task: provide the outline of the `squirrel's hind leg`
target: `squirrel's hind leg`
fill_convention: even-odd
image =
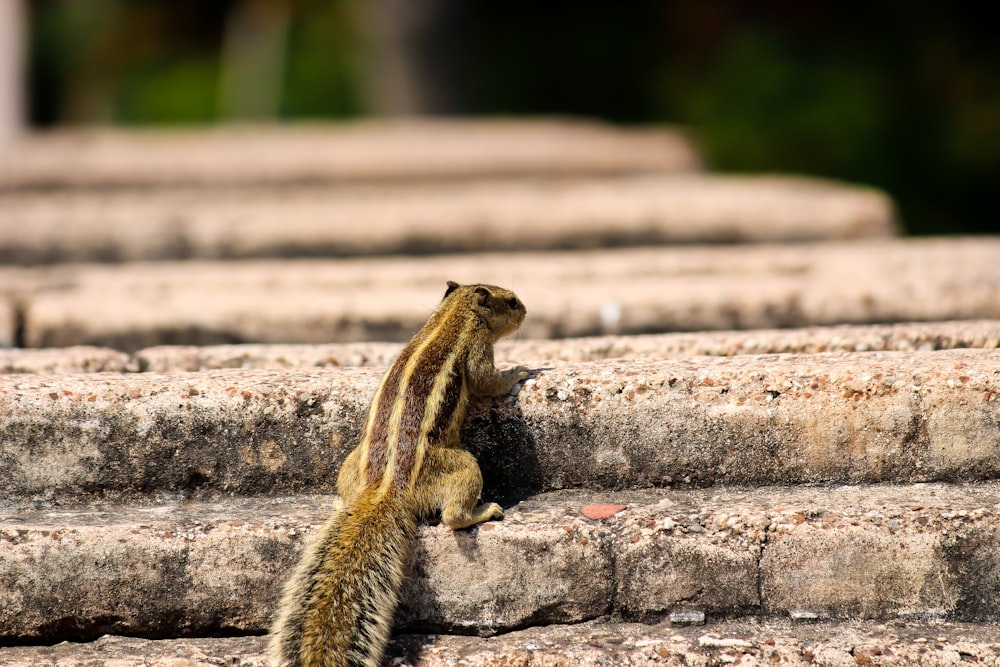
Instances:
[[[425,458],[417,486],[417,505],[421,513],[427,515],[440,510],[443,522],[455,531],[493,519],[502,519],[504,515],[502,508],[496,503],[478,504],[483,482],[482,475],[475,459],[468,451],[449,447],[430,450]]]

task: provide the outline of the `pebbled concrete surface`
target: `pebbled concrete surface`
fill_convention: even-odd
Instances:
[[[1000,665],[1000,627],[994,624],[894,622],[888,623],[842,622],[792,623],[785,621],[749,621],[714,623],[708,626],[678,627],[666,624],[646,625],[600,620],[577,625],[527,629],[492,638],[408,635],[399,636],[390,644],[388,664],[398,667],[510,667],[594,667],[610,665],[659,665],[677,667],[709,667],[728,664],[761,667],[770,665],[852,667],[859,665],[880,665],[930,667],[967,664]],[[0,660],[11,667],[112,667],[219,667],[265,667],[265,637],[166,640],[154,641],[109,635],[87,645],[65,643],[50,647],[0,648]]]
[[[786,242],[895,236],[893,206],[889,197],[877,190],[800,177],[672,175],[602,178],[549,179],[342,187],[337,188],[297,185],[272,188],[175,189],[119,192],[92,191],[0,193],[6,225],[0,226],[0,261],[22,264],[76,261],[115,261],[357,255],[573,249],[666,243]]]
[[[584,337],[567,339],[502,339],[494,349],[499,362],[553,361],[574,362],[614,359],[662,359],[699,356],[730,356],[752,354],[888,351],[927,351],[958,348],[1000,348],[1000,320],[907,323],[891,325],[820,327],[791,329]],[[140,350],[131,357],[129,370],[160,372],[195,371],[226,368],[262,369],[318,368],[352,366],[387,367],[399,352],[401,343],[362,343],[316,345],[272,345],[158,346]],[[19,351],[22,359],[32,358],[33,350]],[[47,352],[54,358],[59,352]]]
[[[849,667],[874,664],[932,666],[972,663],[997,665],[999,649],[995,625],[892,623],[885,624],[843,623],[794,624],[783,621],[751,621],[715,623],[705,627],[679,627],[663,624],[650,626],[602,621],[572,626],[559,626],[519,631],[503,636],[484,639],[460,637],[401,637],[391,648],[400,665],[491,667],[515,664],[530,667],[630,665],[664,665],[676,667],[708,667],[731,664],[753,667],[775,665]]]
[[[672,485],[971,480],[1000,476],[1000,349],[961,349],[930,352],[887,352],[775,355],[537,364],[517,396],[472,404],[462,440],[480,458],[489,494],[513,496],[563,488],[629,488]],[[332,490],[337,467],[357,441],[369,398],[380,380],[381,369],[350,368],[276,371],[225,370],[170,374],[0,375],[0,461],[8,472],[0,478],[0,498],[69,500],[93,497],[133,497],[161,492],[255,494]]]
[[[514,288],[529,308],[521,334],[528,339],[680,331],[800,327],[815,325],[1000,318],[1000,237],[971,239],[912,239],[871,242],[631,249],[568,253],[535,253],[396,258],[131,264],[118,266],[70,265],[29,270],[0,269],[0,285],[8,272],[19,280],[6,290],[24,303],[24,347],[47,347],[90,344],[132,351],[159,344],[210,344],[244,342],[323,343],[359,340],[405,340],[415,332],[440,300],[446,280],[492,282]]]
[[[573,623],[610,615],[631,620],[658,620],[684,611],[713,619],[761,615],[771,618],[959,619],[994,622],[1000,619],[1000,488],[993,482],[967,485],[930,484],[901,486],[724,488],[679,491],[561,492],[533,497],[510,508],[505,519],[455,534],[439,524],[420,528],[396,626],[401,631],[488,635],[528,626]],[[105,633],[166,637],[262,632],[267,629],[282,583],[308,539],[334,505],[329,495],[291,498],[232,498],[206,502],[176,500],[142,505],[4,506],[0,531],[0,635],[5,641],[91,639]],[[587,518],[588,508],[601,503],[621,506],[619,512],[601,519]]]
[[[191,346],[187,345],[169,346],[156,346],[139,350],[132,355],[129,370],[140,372],[190,372],[228,368],[276,370],[302,368],[374,367],[387,368],[402,349],[403,343],[358,342],[312,345],[252,344]],[[506,356],[501,353],[512,347],[505,341],[495,346],[495,358],[499,360]]]
[[[598,175],[697,169],[700,160],[689,141],[678,132],[664,129],[627,130],[589,121],[535,120],[446,120],[365,121],[335,124],[230,125],[225,127],[130,130],[88,129],[28,134],[0,162],[0,191],[69,188],[121,189],[192,185],[219,187],[229,185],[255,186],[303,183],[327,184],[475,178],[487,176]]]
[[[19,373],[52,374],[107,372],[124,372],[129,368],[130,356],[116,350],[91,346],[72,346],[67,348],[21,349],[0,349],[0,373]]]
[[[1000,348],[1000,320],[958,321],[762,330],[589,337],[565,339],[502,339],[495,348],[497,362],[520,363],[529,361],[572,362],[617,359],[662,359],[699,356],[730,356],[749,354],[891,351],[928,351],[959,348]],[[126,372],[191,372],[222,369],[267,370],[354,367],[387,367],[400,351],[402,343],[361,342],[318,344],[259,344],[188,346],[153,346],[128,355],[108,348],[93,347],[0,349],[0,373],[58,373],[103,371]]]

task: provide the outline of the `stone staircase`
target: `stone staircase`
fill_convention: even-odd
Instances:
[[[673,131],[616,130],[589,123],[542,122],[401,124],[159,133],[103,132],[33,137],[0,175],[0,323],[0,492],[0,665],[264,665],[265,634],[282,584],[308,537],[332,509],[335,473],[358,436],[365,409],[385,366],[435,305],[447,279],[494,282],[515,288],[530,310],[521,336],[497,344],[498,364],[524,364],[534,370],[516,396],[473,404],[462,438],[482,463],[488,497],[507,507],[506,519],[456,534],[437,524],[420,528],[387,665],[717,665],[1000,664],[1000,262],[1000,238],[899,239],[888,197],[868,189],[788,177],[722,177],[698,173],[695,150]]]

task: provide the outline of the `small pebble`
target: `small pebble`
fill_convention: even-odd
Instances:
[[[698,639],[699,646],[707,648],[752,648],[754,644],[745,640],[734,638],[720,638],[709,635],[704,635]]]
[[[612,504],[592,504],[581,507],[581,513],[586,517],[593,520],[600,520],[609,518],[626,509],[628,505]]]
[[[676,611],[671,613],[669,617],[670,623],[676,625],[700,625],[705,623],[705,613],[702,611],[694,611],[688,610],[686,611]]]

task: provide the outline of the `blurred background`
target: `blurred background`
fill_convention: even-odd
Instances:
[[[434,0],[233,0],[208,3],[197,0],[0,0],[0,61],[15,61],[14,49],[24,53],[26,88],[20,113],[12,92],[0,115],[42,128],[69,124],[149,124],[208,123],[253,119],[344,119],[374,115],[568,115],[594,117],[621,124],[677,124],[694,134],[712,170],[801,172],[881,186],[896,198],[905,230],[911,234],[997,232],[1000,203],[1000,45],[987,5],[937,3],[918,6],[889,0],[857,3],[812,0],[744,3],[715,0],[610,2],[589,0],[535,2]]]

